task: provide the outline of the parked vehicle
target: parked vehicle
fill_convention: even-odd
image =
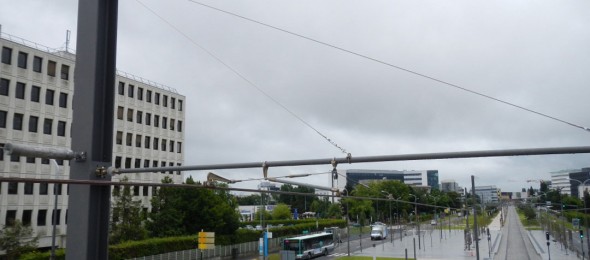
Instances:
[[[371,240],[382,240],[387,238],[387,226],[385,225],[373,225],[372,227],[370,237],[371,235]]]
[[[430,224],[433,225],[437,225],[437,221],[435,220],[431,220]]]

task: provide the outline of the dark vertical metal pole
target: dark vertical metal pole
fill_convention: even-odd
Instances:
[[[476,251],[476,259],[478,260],[480,259],[479,256],[478,229],[477,220],[477,208],[475,205],[475,201],[473,207],[474,226],[473,228],[474,232],[474,236]],[[472,190],[473,199],[477,198],[476,197],[474,182],[474,177],[472,174],[471,178]]]
[[[79,0],[78,13],[76,66],[74,75],[75,91],[73,98],[72,150],[86,153],[86,160],[72,160],[70,178],[78,180],[110,180],[110,177],[103,178],[97,177],[96,172],[97,167],[107,167],[111,165],[112,153],[115,75],[116,71],[116,48],[118,0]],[[108,240],[110,201],[111,186],[99,186],[73,185],[70,187],[69,208],[70,216],[68,225],[66,259],[108,259]]]
[[[350,229],[349,216],[348,199],[346,199],[346,209],[347,227],[347,233],[348,231],[347,238],[347,256],[351,257],[350,256],[350,236],[351,234]],[[348,196],[348,189],[346,195]]]

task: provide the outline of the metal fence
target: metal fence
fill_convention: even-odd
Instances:
[[[183,259],[192,260],[218,258],[231,258],[240,256],[258,254],[259,250],[259,242],[255,241],[240,244],[223,246],[217,244],[214,249],[201,251],[197,249],[193,249],[166,253],[162,254],[129,259],[130,260],[172,260]],[[269,242],[269,251],[278,249],[280,245],[280,238],[273,238],[268,240]]]

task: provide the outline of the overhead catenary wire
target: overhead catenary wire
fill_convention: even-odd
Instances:
[[[0,177],[0,182],[13,182],[36,183],[52,183],[74,185],[112,186],[138,186],[177,188],[186,188],[203,189],[246,192],[255,193],[264,193],[290,195],[295,195],[311,197],[340,197],[344,199],[348,198],[352,199],[363,200],[386,201],[391,201],[421,206],[441,208],[449,208],[447,207],[421,203],[417,203],[408,201],[384,198],[379,198],[355,196],[349,196],[333,195],[329,193],[321,194],[298,192],[286,191],[264,190],[216,186],[212,186],[195,184],[154,183],[136,182],[130,182],[122,181],[118,182],[114,181],[93,180],[57,179],[16,178],[11,177]]]
[[[377,58],[372,57],[329,43],[312,38],[308,36],[275,26],[256,20],[231,12],[209,5],[193,0],[188,0],[188,1],[216,11],[224,13],[254,23],[276,30],[316,43],[325,46],[365,59],[402,71],[440,83],[444,85],[492,100],[519,109],[553,120],[560,122],[564,124],[590,132],[590,128],[579,125],[529,108],[507,101],[464,87],[449,82],[420,72],[387,62]]]
[[[255,89],[260,93],[269,99],[299,121],[315,132],[328,142],[333,146],[340,150],[342,153],[346,154],[347,150],[342,147],[335,142],[305,120],[279,101],[265,91],[255,83],[247,78],[247,77],[231,66],[216,55],[198,43],[191,37],[185,33],[173,24],[143,3],[139,0],[135,0],[142,6],[181,35],[188,40],[193,44],[213,58],[235,74],[249,85]]]

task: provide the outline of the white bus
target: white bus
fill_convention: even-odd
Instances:
[[[294,251],[297,259],[310,259],[316,256],[321,255],[327,255],[334,250],[335,245],[334,242],[334,234],[330,233],[322,232],[324,233],[313,234],[283,239],[283,250]]]

